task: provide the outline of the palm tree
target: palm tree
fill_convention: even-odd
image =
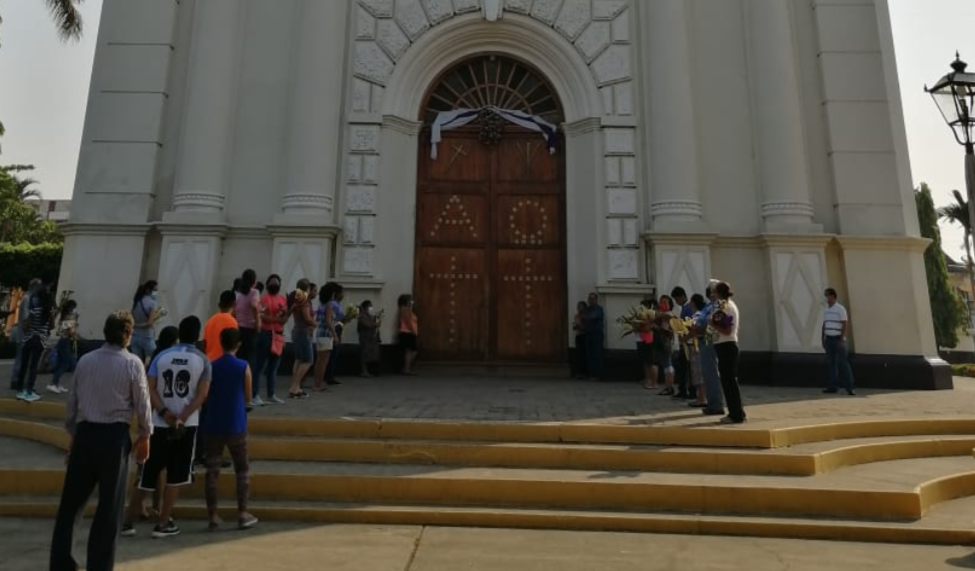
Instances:
[[[63,40],[76,39],[80,37],[82,29],[82,19],[77,6],[83,0],[45,0],[58,28],[59,34]]]
[[[37,180],[29,178],[21,179],[16,179],[15,177],[13,187],[12,189],[14,197],[22,202],[26,202],[31,199],[35,199],[40,200],[42,197],[41,191],[36,188],[29,188],[33,185],[37,183]]]
[[[969,215],[968,203],[958,189],[951,191],[956,202],[938,209],[938,214],[941,219],[961,225],[964,231],[964,245],[966,253],[966,264],[969,272],[970,286],[972,294],[975,299],[975,263],[973,263],[971,246],[972,232],[971,222]]]

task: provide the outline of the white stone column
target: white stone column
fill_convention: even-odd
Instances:
[[[285,281],[284,287],[291,288],[298,279],[306,277],[320,283],[331,275],[335,240],[338,230],[334,215],[334,208],[341,170],[341,144],[344,130],[345,64],[349,34],[348,8],[351,2],[330,2],[318,0],[301,0],[295,4],[294,57],[290,90],[290,118],[286,151],[286,181],[281,200],[281,210],[269,228],[274,238],[272,267]]]
[[[645,150],[649,156],[652,203],[653,232],[692,232],[701,230],[702,211],[698,170],[698,152],[692,80],[693,72],[689,33],[689,8],[687,0],[663,0],[639,3],[641,31],[644,38],[644,69],[643,78],[647,101],[646,108],[649,119],[649,143]]]
[[[238,0],[204,0],[195,3],[191,51],[176,173],[172,213],[163,218],[168,222],[186,222],[194,218],[212,221],[214,215],[222,216],[229,179],[229,171],[233,155],[233,143],[237,108],[243,24],[246,16],[246,3]]]
[[[236,0],[204,0],[196,2],[193,17],[193,28],[175,180],[172,211],[164,213],[162,223],[157,226],[163,237],[158,281],[160,285],[160,303],[171,312],[160,322],[160,326],[177,323],[186,316],[195,315],[204,320],[216,302],[215,287],[223,240],[227,229],[224,219],[224,207],[229,187],[238,107],[239,81],[247,3]]]
[[[348,2],[325,2],[318,0],[301,0],[298,5],[295,56],[290,108],[291,115],[287,151],[287,180],[281,206],[282,212],[289,216],[312,217],[319,223],[332,220],[335,191],[338,181],[341,134],[343,130],[344,68],[346,52]]]
[[[793,20],[790,2],[779,0],[746,0],[744,7],[746,14],[749,68],[753,103],[753,127],[755,132],[759,178],[763,199],[761,212],[767,232],[816,232],[822,229],[813,224],[814,209],[810,201],[811,184],[803,123]]]

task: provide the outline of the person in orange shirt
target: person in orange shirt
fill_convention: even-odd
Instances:
[[[231,313],[236,305],[236,294],[232,291],[228,290],[221,293],[218,304],[219,312],[210,317],[205,324],[204,335],[205,353],[211,362],[223,356],[223,351],[220,340],[221,332],[225,329],[238,329],[238,323]]]

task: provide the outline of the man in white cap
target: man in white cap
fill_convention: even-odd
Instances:
[[[724,416],[724,401],[716,354],[710,340],[706,339],[700,349],[701,368],[703,377],[707,402],[707,406],[703,408],[702,413],[709,416]],[[706,296],[710,301],[700,313],[696,326],[702,330],[706,330],[712,313],[715,308],[716,294],[714,290],[720,280],[712,279],[707,283]],[[698,404],[691,402],[689,406],[696,407]]]

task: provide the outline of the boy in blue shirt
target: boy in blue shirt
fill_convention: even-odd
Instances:
[[[247,447],[247,417],[249,397],[252,393],[252,374],[248,363],[235,355],[241,343],[240,330],[227,328],[220,333],[220,341],[224,355],[212,362],[212,377],[207,406],[207,413],[202,422],[201,428],[203,435],[207,461],[207,470],[205,482],[205,494],[209,520],[209,530],[216,530],[221,523],[217,511],[217,483],[224,448],[229,449],[236,477],[238,512],[238,529],[249,529],[258,523],[258,519],[247,511],[249,491],[249,465]]]

